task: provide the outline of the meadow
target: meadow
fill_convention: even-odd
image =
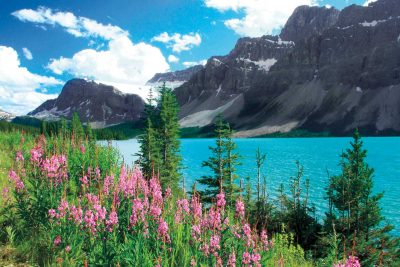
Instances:
[[[220,192],[210,205],[202,204],[196,191],[190,196],[180,190],[173,193],[169,187],[163,190],[157,176],[147,180],[137,167],[127,168],[121,161],[117,151],[111,147],[98,145],[91,140],[62,136],[53,137],[35,136],[18,132],[0,133],[1,155],[1,176],[2,198],[0,218],[1,257],[0,265],[15,264],[23,266],[206,266],[327,266],[340,262],[334,254],[318,263],[307,257],[303,249],[295,244],[292,233],[269,233],[263,229],[256,229],[248,223],[248,210],[240,196],[233,207],[227,206],[224,192]],[[358,261],[351,257],[347,259],[348,266],[357,266]]]

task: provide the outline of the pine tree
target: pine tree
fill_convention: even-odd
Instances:
[[[224,168],[225,164],[224,145],[225,130],[226,126],[223,122],[221,118],[219,117],[216,122],[215,127],[215,133],[216,137],[215,142],[215,147],[208,147],[212,154],[207,160],[202,162],[202,167],[207,167],[211,170],[213,174],[203,176],[197,181],[202,185],[206,186],[206,188],[199,192],[201,196],[203,201],[207,203],[211,203],[212,199],[221,191],[223,186]]]
[[[81,121],[80,120],[79,116],[77,112],[74,112],[73,115],[71,125],[71,129],[72,133],[74,136],[75,140],[82,140],[84,136],[84,132]]]
[[[358,130],[356,130],[351,143],[351,148],[347,149],[341,156],[341,164],[342,174],[330,177],[329,185],[327,189],[328,200],[331,205],[330,211],[327,215],[325,224],[328,231],[336,231],[341,241],[339,248],[343,247],[343,253],[348,255],[354,253],[360,258],[365,266],[380,265],[382,264],[392,266],[395,259],[400,259],[399,238],[390,238],[388,233],[393,227],[389,225],[382,228],[380,226],[383,219],[379,205],[379,201],[383,197],[382,193],[372,194],[373,184],[373,177],[374,171],[365,161],[367,153],[363,146]]]
[[[169,187],[173,189],[177,189],[179,185],[180,175],[179,171],[181,167],[181,157],[179,153],[180,149],[179,131],[180,129],[178,119],[179,107],[175,96],[172,89],[166,87],[164,82],[164,84],[160,91],[160,99],[158,103],[159,116],[157,122],[157,141],[156,145],[159,146],[160,152],[160,177],[161,183],[164,188]]]
[[[209,147],[212,154],[208,159],[202,163],[202,167],[207,167],[212,170],[212,175],[203,176],[199,179],[199,183],[206,186],[207,188],[201,191],[200,194],[205,202],[210,203],[215,196],[222,190],[225,192],[228,205],[234,205],[236,196],[241,189],[235,184],[238,177],[236,174],[236,168],[239,164],[239,156],[236,150],[236,145],[232,139],[233,132],[228,123],[223,122],[220,116],[217,119],[215,126],[215,135],[216,133],[215,147]]]
[[[236,173],[236,167],[240,164],[239,159],[240,157],[236,150],[237,150],[237,144],[232,140],[233,132],[228,122],[226,124],[226,128],[224,132],[223,131],[225,140],[223,142],[223,147],[225,151],[226,155],[225,162],[224,175],[223,188],[226,194],[227,204],[231,206],[235,204],[236,197],[240,190],[236,183],[238,176]]]
[[[160,170],[160,150],[157,144],[157,130],[155,129],[156,115],[156,109],[154,105],[155,101],[153,97],[152,90],[150,90],[149,96],[145,105],[145,110],[146,122],[143,134],[139,138],[140,148],[139,159],[139,163],[143,173],[146,178],[149,179],[154,175],[158,174]]]
[[[41,123],[40,130],[41,134],[45,135],[49,134],[47,132],[47,123],[44,119]]]

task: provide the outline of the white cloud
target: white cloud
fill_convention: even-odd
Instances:
[[[182,51],[187,51],[191,49],[196,46],[199,46],[201,43],[201,36],[197,33],[191,33],[183,35],[176,33],[172,35],[170,35],[166,32],[164,32],[159,35],[152,38],[152,41],[160,42],[165,44],[175,52],[179,53]]]
[[[184,62],[182,63],[186,68],[191,67],[198,65],[205,65],[207,62],[207,60],[202,60],[198,61],[194,61],[192,62],[193,61],[188,62],[190,61]]]
[[[227,19],[224,23],[227,27],[235,31],[238,35],[243,36],[258,37],[263,35],[270,34],[284,26],[284,25],[289,17],[293,12],[295,8],[301,5],[314,5],[318,2],[315,0],[278,0],[280,1],[272,0],[204,0],[207,7],[214,8],[221,12],[229,11],[230,10],[238,13],[238,16],[243,13],[244,15],[238,18]]]
[[[168,62],[172,63],[176,63],[179,62],[179,58],[173,55],[169,55],[168,58]]]
[[[362,5],[367,6],[371,3],[378,1],[376,0],[368,0]]]
[[[43,76],[31,73],[27,68],[21,66],[17,52],[13,48],[5,46],[0,46],[0,66],[0,108],[4,110],[18,114],[24,114],[40,105],[43,101],[56,97],[56,95],[45,94],[37,92],[37,90],[47,86],[61,85],[63,83],[53,77]]]
[[[145,98],[148,93],[145,86],[146,82],[152,78],[155,73],[168,71],[169,66],[164,57],[159,49],[148,44],[144,43],[133,44],[128,37],[124,36],[111,40],[108,45],[108,49],[101,51],[97,51],[93,49],[88,49],[82,50],[76,53],[70,58],[65,58],[53,59],[47,67],[57,74],[69,73],[79,77],[86,77],[106,84],[113,85],[124,92],[137,94]]]
[[[89,78],[93,80],[114,86],[127,93],[134,93],[146,98],[148,94],[148,89],[145,85],[149,79],[153,77],[155,73],[169,71],[169,65],[159,49],[143,42],[135,44],[129,38],[129,33],[117,26],[109,24],[106,25],[85,17],[78,17],[69,12],[55,12],[47,8],[41,7],[36,10],[25,9],[14,12],[13,15],[22,21],[27,21],[39,24],[57,25],[62,27],[70,34],[79,38],[89,38],[89,46],[94,48],[81,50],[75,53],[71,58],[61,57],[57,59],[51,59],[47,67],[56,74],[69,73],[77,77]],[[101,38],[95,40],[92,38]]]
[[[40,7],[36,10],[26,9],[17,10],[11,14],[23,22],[32,22],[38,24],[46,24],[55,26],[56,25],[63,27],[69,33],[76,37],[99,37],[108,40],[114,39],[123,36],[129,36],[128,32],[117,26],[101,24],[94,20],[83,17],[76,17],[72,12],[54,12],[50,8]]]
[[[23,53],[26,59],[31,60],[33,59],[33,56],[31,52],[28,48],[24,47],[25,48],[22,48]]]

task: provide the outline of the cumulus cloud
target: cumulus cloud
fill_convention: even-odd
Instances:
[[[168,58],[168,62],[172,63],[176,63],[179,62],[179,58],[173,55],[169,55]]]
[[[121,36],[129,36],[128,32],[120,28],[120,27],[109,24],[105,25],[84,17],[78,17],[70,12],[55,12],[51,9],[43,7],[39,7],[37,10],[29,9],[22,9],[14,12],[11,14],[23,22],[30,22],[38,24],[44,24],[63,27],[67,32],[77,37],[99,37],[108,40],[114,39]]]
[[[367,0],[364,4],[364,6],[368,6],[369,4],[377,1],[378,0]]]
[[[128,37],[120,37],[110,41],[106,50],[100,51],[92,49],[87,49],[79,51],[70,58],[64,58],[54,59],[49,63],[48,68],[57,74],[69,73],[79,77],[86,77],[106,84],[113,85],[125,92],[138,94],[145,98],[148,93],[144,85],[158,72],[166,72],[170,67],[159,49],[145,43],[133,44]]]
[[[62,57],[55,59],[51,59],[47,67],[56,74],[60,75],[68,73],[78,77],[88,78],[100,82],[114,86],[126,93],[134,93],[146,98],[148,94],[148,87],[145,86],[146,82],[153,77],[155,73],[169,71],[169,66],[160,49],[144,42],[138,43],[134,43],[130,40],[128,32],[115,25],[110,24],[106,25],[85,17],[78,17],[69,12],[55,12],[48,8],[41,7],[36,10],[26,9],[16,11],[11,14],[23,21],[31,22],[37,24],[59,26],[63,28],[70,34],[78,38],[89,38],[89,46],[94,48],[81,50],[77,52],[70,58]],[[95,42],[92,38],[97,38]]]
[[[153,43],[154,42],[160,42],[165,44],[175,52],[179,53],[182,51],[187,51],[191,49],[196,46],[200,45],[202,40],[200,35],[197,33],[191,33],[183,35],[178,33],[174,33],[173,35],[170,35],[166,32],[164,32],[159,35],[152,38]]]
[[[44,101],[56,97],[56,95],[44,94],[37,91],[40,90],[47,86],[61,85],[63,83],[53,77],[43,76],[32,73],[26,68],[21,66],[17,52],[12,47],[0,46],[0,66],[0,107],[4,110],[18,114],[24,114],[35,108]]]
[[[195,61],[187,61],[182,63],[186,68],[191,67],[198,65],[205,65],[207,62],[207,60],[203,59],[205,60]]]
[[[26,59],[31,60],[33,59],[33,56],[31,52],[28,48],[24,47],[25,48],[22,48],[23,53]]]
[[[232,11],[238,13],[238,17],[229,19],[223,22],[226,26],[236,32],[238,35],[243,36],[258,37],[263,35],[270,34],[284,26],[284,25],[289,17],[293,12],[295,8],[301,5],[314,5],[318,2],[315,0],[278,0],[280,1],[272,0],[204,0],[206,7],[213,8],[221,12]]]

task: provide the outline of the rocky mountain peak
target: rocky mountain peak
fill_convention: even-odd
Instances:
[[[325,30],[331,27],[337,23],[340,11],[334,8],[321,7],[313,6],[298,6],[289,18],[281,32],[280,36],[283,40],[288,41],[292,41],[296,42],[302,39],[305,39],[315,34],[321,34]]]
[[[371,22],[380,23],[385,21],[389,19],[394,19],[400,16],[400,0],[380,0],[375,2],[370,3],[367,7],[364,6],[352,5],[342,10],[339,16],[337,26],[342,28],[347,27],[353,26],[358,24]]]
[[[14,117],[15,119],[15,115],[11,113],[4,111],[0,109],[0,120],[2,120],[11,121]]]
[[[136,121],[141,118],[144,107],[144,102],[139,96],[132,94],[124,94],[115,87],[82,79],[72,79],[66,83],[57,99],[49,100],[44,103],[36,109],[28,114],[41,119],[50,120],[57,120],[63,117],[68,119],[72,118],[73,113],[77,112],[80,118],[84,122],[90,122],[92,126],[97,128],[129,121]]]

